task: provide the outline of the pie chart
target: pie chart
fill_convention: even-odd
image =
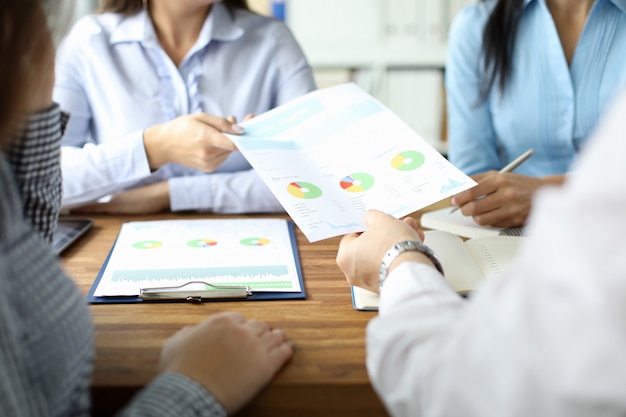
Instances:
[[[290,183],[287,187],[287,191],[293,196],[297,198],[304,199],[314,199],[320,197],[322,194],[322,190],[318,187],[310,183],[302,181],[298,181]]]
[[[195,248],[204,248],[213,246],[217,245],[218,242],[214,240],[210,239],[197,239],[187,242],[188,247],[189,246]]]
[[[394,156],[391,161],[391,165],[397,170],[403,171],[407,171],[414,170],[422,166],[425,161],[425,158],[423,154],[417,151],[412,150],[408,150],[399,153]]]
[[[252,237],[250,238],[243,239],[239,242],[243,245],[248,246],[262,246],[266,245],[270,243],[270,240],[266,238],[258,237]]]
[[[138,249],[153,249],[161,247],[163,243],[159,241],[150,240],[146,240],[148,241],[142,241],[132,244],[132,247]]]
[[[340,182],[340,186],[345,190],[351,192],[356,193],[365,191],[372,187],[374,183],[374,179],[371,175],[364,173],[356,173],[347,176],[343,178]]]

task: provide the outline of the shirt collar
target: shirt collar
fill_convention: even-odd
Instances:
[[[621,13],[626,13],[626,0],[606,0],[611,2],[623,12]],[[532,2],[538,0],[524,0],[524,9]],[[598,0],[596,1],[600,1],[602,0]]]
[[[230,41],[236,40],[243,35],[244,30],[235,19],[234,15],[236,11],[231,15],[226,6],[221,3],[214,3],[211,12],[204,23],[198,38],[196,45],[201,46],[208,44],[211,40]],[[158,40],[151,20],[146,10],[142,10],[138,13],[123,19],[113,32],[111,36],[111,44],[127,42],[142,42],[146,44],[158,44]]]
[[[622,12],[622,13],[626,14],[626,0],[611,0],[614,5],[619,8]]]

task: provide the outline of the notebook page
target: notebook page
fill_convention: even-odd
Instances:
[[[499,236],[495,237],[488,237],[471,239],[465,243],[469,251],[476,260],[476,262],[486,277],[500,273],[509,267],[515,258],[519,248],[525,237],[513,236]]]
[[[424,243],[432,249],[442,265],[446,279],[457,292],[464,293],[474,290],[484,278],[484,274],[474,259],[471,253],[467,249],[462,239],[454,234],[443,231],[434,230],[430,231],[425,231],[425,236]]]

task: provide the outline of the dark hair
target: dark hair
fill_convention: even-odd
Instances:
[[[100,12],[110,12],[131,15],[140,11],[143,7],[143,0],[100,0]],[[236,8],[250,10],[246,0],[223,0],[223,3],[231,10]]]
[[[503,92],[511,76],[512,68],[512,57],[516,39],[517,31],[524,4],[524,0],[498,0],[484,28],[482,50],[485,70],[481,84],[480,94],[482,99],[486,100],[492,87],[496,84]]]
[[[49,2],[44,5],[41,0],[1,0],[0,5],[0,146],[5,147],[17,127],[21,116],[26,112],[29,104],[41,86],[41,77],[39,73],[43,57],[49,52],[44,48],[51,48],[52,43],[46,40],[46,35],[42,28],[46,28],[47,24],[44,6],[50,8],[54,5]]]

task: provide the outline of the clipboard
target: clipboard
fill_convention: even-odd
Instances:
[[[120,237],[119,234],[90,289],[86,297],[88,303],[95,304],[155,303],[186,302],[196,303],[228,301],[253,301],[276,300],[299,300],[306,299],[306,294],[301,267],[294,224],[289,220],[284,220],[287,226],[289,237],[291,254],[293,258],[298,280],[300,284],[300,291],[295,292],[263,291],[255,291],[244,285],[215,285],[203,280],[191,280],[180,285],[164,286],[152,286],[140,289],[140,295],[126,296],[96,296],[95,294]]]

